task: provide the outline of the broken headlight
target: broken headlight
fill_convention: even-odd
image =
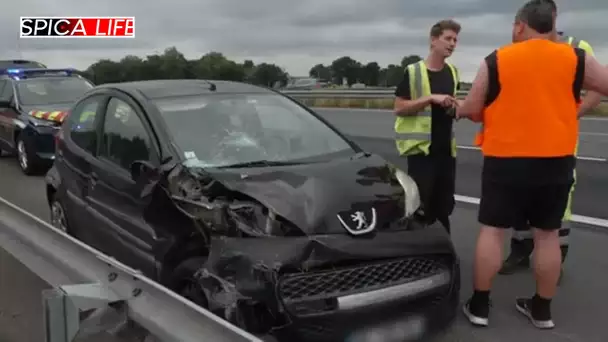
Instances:
[[[420,196],[418,187],[415,181],[406,173],[400,169],[396,169],[395,176],[397,180],[403,188],[405,193],[405,217],[409,217],[413,215],[420,207]]]

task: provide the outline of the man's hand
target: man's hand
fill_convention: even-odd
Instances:
[[[442,106],[446,108],[455,106],[456,100],[453,96],[440,94],[434,94],[430,96],[431,103]]]
[[[602,99],[602,95],[599,93],[593,91],[589,91],[584,97],[580,106],[579,105],[578,117],[580,118],[586,114],[591,110],[595,108],[601,103]]]

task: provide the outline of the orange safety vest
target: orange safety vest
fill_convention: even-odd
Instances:
[[[578,104],[573,92],[573,84],[575,79],[578,59],[572,46],[540,39],[534,39],[523,42],[509,45],[497,50],[497,64],[500,87],[500,92],[496,99],[484,109],[482,129],[476,137],[475,142],[481,148],[484,155],[498,157],[557,157],[575,154],[578,134]]]
[[[482,146],[484,138],[484,136],[483,123],[482,125],[478,131],[476,133],[474,139],[474,145],[480,147]],[[579,100],[577,103],[577,111],[578,113],[578,108],[582,102],[582,100]],[[482,119],[485,114],[485,111],[483,111],[482,114]]]

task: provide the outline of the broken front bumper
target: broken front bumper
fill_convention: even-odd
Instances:
[[[208,261],[199,274],[199,280],[208,297],[210,310],[252,332],[261,334],[271,332],[282,340],[297,341],[366,341],[366,333],[393,334],[399,341],[417,339],[445,327],[455,315],[459,297],[460,275],[458,261],[449,237],[444,228],[437,224],[420,229],[408,231],[380,232],[371,238],[342,235],[321,235],[305,237],[243,238],[216,237],[212,240]],[[383,334],[383,341],[391,342],[391,337]]]

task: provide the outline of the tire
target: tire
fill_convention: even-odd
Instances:
[[[50,222],[52,226],[66,233],[71,235],[71,230],[68,223],[67,216],[64,203],[61,199],[59,192],[55,192],[52,196],[49,204],[50,214]]]
[[[192,257],[181,262],[171,273],[167,282],[166,286],[183,297],[204,308],[208,308],[208,302],[207,297],[195,278],[196,273],[206,261],[206,258],[202,257]]]
[[[16,148],[17,160],[20,168],[23,173],[29,176],[37,174],[39,171],[39,164],[36,156],[32,154],[30,149],[27,144],[22,138],[20,134],[16,140]]]
[[[194,276],[205,262],[207,258],[203,257],[193,257],[180,263],[171,274],[167,285],[166,286],[183,297],[200,306],[203,308],[208,309],[208,300],[204,292],[196,280]],[[228,321],[240,328],[245,330],[266,342],[277,342],[276,337],[266,334],[260,334],[259,332],[249,330],[246,323],[239,314]]]

